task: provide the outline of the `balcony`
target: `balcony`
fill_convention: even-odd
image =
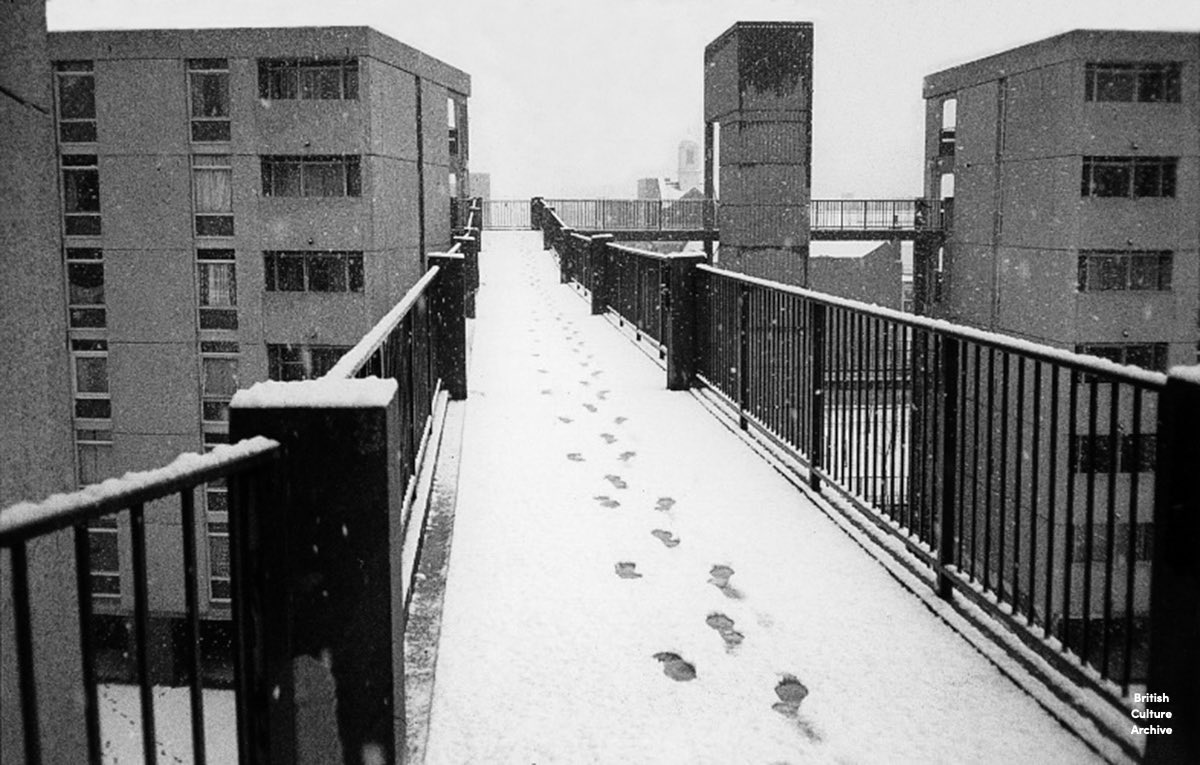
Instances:
[[[651,253],[567,230],[553,208],[535,200],[532,217],[542,232],[467,232],[455,253],[430,256],[431,269],[385,319],[320,382],[270,384],[238,394],[230,427],[240,443],[98,489],[3,511],[0,540],[11,562],[27,759],[35,762],[48,723],[37,715],[39,648],[24,559],[37,538],[72,532],[77,571],[88,572],[87,521],[125,512],[134,520],[138,687],[119,689],[134,723],[114,718],[111,688],[97,689],[87,630],[81,631],[82,715],[93,762],[117,745],[130,757],[252,762],[769,761],[798,758],[912,761],[1179,761],[1196,663],[1185,613],[1195,613],[1195,501],[1182,476],[1197,463],[1200,384],[788,287],[710,267],[699,256]],[[219,475],[229,479],[236,681],[233,693],[216,698],[202,686],[194,650],[190,684],[176,693],[149,683],[145,652],[146,574],[136,530],[159,498],[170,498],[186,517],[195,487]],[[1175,736],[1130,736],[1131,707],[1172,710]],[[77,577],[79,618],[87,624],[91,603],[86,573]],[[1122,523],[1152,527],[1153,544],[1119,530]],[[1171,695],[1169,707],[1133,700],[1146,691]],[[208,724],[235,718],[237,731]]]

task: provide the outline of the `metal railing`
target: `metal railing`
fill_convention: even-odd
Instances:
[[[563,225],[573,229],[592,232],[651,231],[700,231],[706,228],[705,211],[712,215],[711,228],[719,228],[719,203],[706,199],[654,200],[582,199],[542,199],[543,205],[554,208]],[[847,231],[936,231],[941,229],[943,221],[942,202],[918,198],[874,200],[842,199],[833,200],[817,199],[809,202],[811,230],[825,232]],[[497,200],[484,203],[484,228],[537,228],[536,222],[526,215],[528,204],[523,200]],[[500,225],[500,221],[512,221],[512,225]]]
[[[488,230],[527,230],[531,228],[529,200],[489,200],[482,200],[482,228]]]
[[[228,480],[231,502],[240,510],[228,513],[232,538],[238,538],[245,509],[255,501],[281,453],[279,443],[265,438],[252,438],[233,445],[220,445],[207,455],[185,454],[164,468],[114,479],[38,503],[19,503],[0,512],[0,548],[10,551],[17,657],[26,763],[36,764],[43,762],[35,669],[38,659],[32,616],[39,604],[31,603],[28,551],[38,540],[68,530],[73,533],[83,701],[87,762],[99,765],[104,754],[101,738],[96,649],[92,635],[93,614],[89,523],[127,514],[132,538],[133,618],[134,657],[139,681],[142,749],[145,763],[156,763],[158,748],[149,660],[148,626],[150,611],[147,576],[146,504],[177,495],[184,566],[186,668],[190,676],[190,715],[193,762],[205,762],[204,702],[202,693],[195,491],[211,481]],[[246,719],[242,706],[249,701],[245,661],[252,642],[243,593],[245,561],[231,545],[232,618],[235,632],[234,669],[239,749],[243,762],[251,761],[241,747]],[[168,512],[162,507],[151,512]]]
[[[1200,382],[1183,383],[1168,397],[1175,377],[726,271],[684,257],[656,255],[573,233],[550,205],[535,199],[533,217],[560,258],[564,281],[575,280],[592,292],[592,313],[612,311],[656,340],[668,362],[667,387],[687,387],[677,378],[691,369],[694,383],[706,386],[735,413],[738,424],[793,461],[815,491],[831,496],[853,522],[884,540],[883,548],[948,601],[987,614],[1017,642],[1073,685],[1093,691],[1110,711],[1086,714],[1130,755],[1141,754],[1126,725],[1134,691],[1168,685],[1179,667],[1197,665],[1178,652],[1190,641],[1178,629],[1169,600],[1195,608],[1198,577],[1185,554],[1165,550],[1179,535],[1195,543],[1194,521],[1165,523],[1164,508],[1194,504],[1191,489],[1163,465],[1188,463],[1197,452],[1186,423],[1200,423]],[[651,302],[614,297],[616,274],[657,273]],[[1195,745],[1152,738],[1146,749],[1157,758]]]

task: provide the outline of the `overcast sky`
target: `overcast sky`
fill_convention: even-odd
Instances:
[[[87,29],[331,25],[368,25],[469,73],[473,81],[470,103],[473,171],[492,173],[492,197],[565,196],[634,196],[637,177],[675,175],[675,148],[683,137],[702,141],[703,48],[736,21],[810,21],[815,24],[813,197],[868,197],[919,196],[922,185],[923,75],[1075,28],[1200,30],[1200,0],[709,0],[321,0],[47,0],[50,30]]]

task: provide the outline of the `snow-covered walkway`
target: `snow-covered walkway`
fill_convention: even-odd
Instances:
[[[426,763],[927,763],[1094,762],[1098,758],[895,581],[881,566],[688,394],[666,391],[663,372],[603,318],[589,316],[587,302],[559,282],[550,254],[541,252],[540,234],[485,232],[457,508]]]

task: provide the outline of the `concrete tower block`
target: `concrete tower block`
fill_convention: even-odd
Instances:
[[[811,160],[812,24],[805,22],[739,22],[710,44],[705,51],[705,121],[720,124],[717,150],[720,188],[713,188],[711,130],[706,130],[706,196],[716,194],[721,203],[719,262],[723,267],[792,284],[806,285],[809,238],[808,206],[811,184]]]

